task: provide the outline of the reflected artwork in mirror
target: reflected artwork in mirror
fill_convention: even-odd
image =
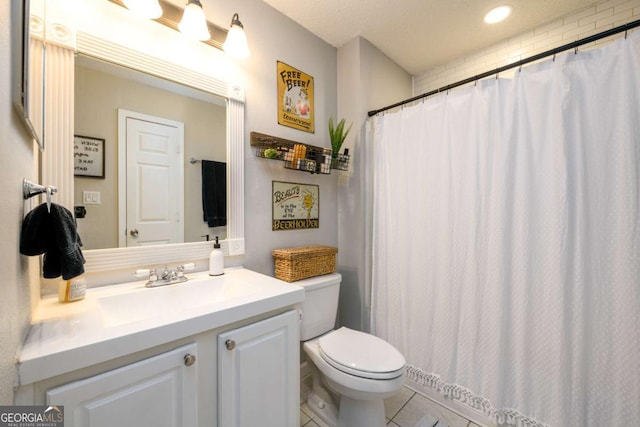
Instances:
[[[77,55],[75,70],[75,134],[104,140],[104,177],[92,177],[77,173],[74,179],[74,196],[78,227],[85,249],[97,249],[203,241],[214,236],[226,239],[226,100],[216,95],[85,55]],[[215,216],[223,220],[207,221],[203,204],[210,193],[220,194],[221,201],[213,206],[221,211]],[[221,165],[223,173],[218,175],[206,174],[210,164]],[[81,155],[82,147],[76,147],[76,156]]]

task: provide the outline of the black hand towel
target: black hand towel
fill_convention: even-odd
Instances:
[[[71,212],[62,206],[51,203],[49,212],[45,203],[30,211],[23,221],[20,240],[20,253],[31,256],[44,254],[43,269],[43,277],[48,278],[55,278],[61,275],[66,281],[84,273],[84,265],[85,261],[80,248],[82,244],[77,231],[75,218]]]
[[[203,220],[207,222],[209,227],[225,226],[227,224],[226,209],[226,163],[206,160],[202,160],[202,186]]]

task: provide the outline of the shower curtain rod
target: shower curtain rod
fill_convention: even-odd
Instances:
[[[485,78],[495,75],[500,73],[544,58],[549,56],[553,56],[559,53],[599,40],[640,26],[640,19],[632,22],[616,27],[556,48],[543,52],[508,65],[497,68],[491,71],[485,72],[422,94],[379,109],[369,111],[368,116],[370,117],[382,112],[443,92]]]

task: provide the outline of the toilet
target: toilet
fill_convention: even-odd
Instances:
[[[384,408],[384,399],[393,395],[401,389],[405,381],[405,358],[400,352],[387,342],[373,335],[343,327],[334,330],[337,311],[341,276],[338,272],[294,282],[305,289],[305,299],[303,303],[300,330],[303,352],[310,364],[313,378],[313,388],[307,398],[307,406],[329,426],[346,427],[384,427],[386,423]]]

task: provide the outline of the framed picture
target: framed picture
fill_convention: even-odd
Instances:
[[[282,62],[277,61],[278,101],[278,123],[282,125],[308,132],[314,133],[314,82],[313,77],[301,71]]]
[[[273,181],[272,184],[272,230],[274,231],[319,228],[319,185],[313,185]]]
[[[74,135],[74,175],[99,178],[105,178],[105,139],[76,135]]]

